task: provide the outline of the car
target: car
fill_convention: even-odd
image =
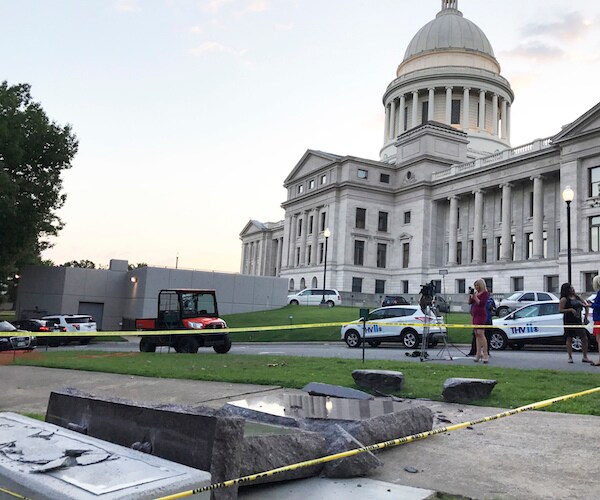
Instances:
[[[35,348],[37,344],[35,336],[31,336],[15,335],[14,332],[21,332],[8,321],[0,321],[0,351],[15,350],[31,350]]]
[[[287,303],[293,305],[320,305],[324,298],[324,300],[328,307],[333,307],[341,304],[341,297],[338,291],[334,289],[327,289],[307,288],[295,294],[288,295],[287,299]]]
[[[78,335],[60,337],[62,343],[78,342],[81,344],[88,344],[94,337],[94,335],[81,335],[90,332],[96,332],[97,330],[96,324],[90,315],[80,314],[75,315],[55,315],[43,316],[41,319],[46,321],[49,327],[57,327],[62,330],[60,331],[77,333]]]
[[[57,337],[46,335],[50,332],[55,332],[59,333],[66,332],[66,327],[56,325],[49,321],[40,319],[30,319],[24,319],[10,322],[16,327],[21,330],[33,332],[40,332],[44,335],[37,335],[37,344],[40,345],[59,346],[61,342],[61,337]]]
[[[383,299],[381,305],[381,307],[391,306],[398,305],[410,305],[409,301],[402,296],[398,295],[386,295]]]
[[[491,349],[502,350],[508,347],[518,349],[527,344],[544,344],[551,345],[558,344],[565,345],[563,322],[563,315],[559,310],[559,300],[554,300],[530,304],[522,307],[502,318],[493,320],[493,328],[489,336]],[[583,326],[587,331],[589,349],[597,348],[597,342],[592,334],[593,326],[590,313],[587,325]],[[582,351],[582,339],[576,336],[573,340],[573,350]]]
[[[558,300],[558,297],[552,293],[548,292],[532,291],[516,291],[508,297],[500,300],[500,301],[497,305],[497,314],[499,317],[503,317],[507,315],[511,312],[527,304],[537,302]]]
[[[382,341],[401,342],[405,348],[411,349],[416,348],[422,343],[423,332],[423,324],[426,320],[425,314],[418,305],[399,305],[378,308],[370,312],[366,320],[365,340],[373,347],[377,347]],[[363,335],[362,318],[341,327],[341,339],[345,341],[348,346],[353,348],[361,346]],[[446,328],[441,326],[430,327],[428,345],[435,346],[447,333]],[[434,324],[443,324],[443,317],[427,316],[427,322]]]

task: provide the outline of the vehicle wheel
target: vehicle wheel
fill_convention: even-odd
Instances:
[[[89,339],[81,339],[80,341],[79,339],[79,344],[82,345],[87,345],[89,344],[91,340]]]
[[[498,315],[499,317],[503,317],[509,314],[510,313],[510,309],[507,307],[499,307],[497,310]]]
[[[490,335],[489,344],[490,342],[490,348],[494,350],[504,350],[508,345],[508,339],[506,335],[503,331],[497,330],[493,330]]]
[[[231,340],[228,338],[226,338],[224,343],[222,344],[213,346],[213,348],[216,353],[223,354],[227,353],[231,348],[232,344]]]
[[[156,345],[147,338],[141,338],[139,348],[141,352],[156,352]]]
[[[510,344],[511,349],[515,350],[519,350],[523,348],[524,346],[524,344],[520,342],[516,342],[518,343],[514,343]]]
[[[417,348],[419,345],[419,337],[416,331],[410,328],[403,330],[401,337],[401,341],[404,346],[409,349]]]
[[[573,351],[580,352],[582,351],[582,341],[580,336],[574,336],[572,339],[572,347]]]
[[[197,353],[199,346],[198,342],[194,338],[188,337],[184,337],[175,343],[175,349],[177,353]]]
[[[299,303],[297,300],[291,300],[289,304],[292,305],[296,306],[300,304]]]
[[[377,341],[371,340],[372,341],[368,341],[368,343],[371,347],[375,348],[379,346],[381,343],[381,341]]]
[[[335,304],[334,303],[334,302],[330,300],[328,301],[327,302],[327,307],[332,308],[333,308]]]
[[[360,346],[362,341],[361,337],[357,331],[355,330],[350,330],[346,332],[345,337],[345,341],[348,346],[348,347],[355,348]]]

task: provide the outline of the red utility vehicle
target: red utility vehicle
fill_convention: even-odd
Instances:
[[[227,332],[219,332],[227,327],[226,322],[219,317],[215,290],[179,289],[168,289],[160,291],[158,299],[158,318],[135,319],[136,330],[156,331],[177,330],[194,330],[194,333],[163,334],[141,336],[140,345],[140,352],[155,352],[157,346],[172,346],[179,353],[196,353],[199,347],[212,347],[218,353],[227,353],[231,347],[231,341],[228,336]]]

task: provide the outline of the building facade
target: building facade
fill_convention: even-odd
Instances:
[[[510,111],[515,96],[508,81],[500,75],[500,66],[484,33],[458,10],[457,0],[442,0],[442,7],[435,19],[419,30],[410,43],[394,78],[382,96],[385,115],[384,139],[379,161],[308,150],[286,178],[287,199],[282,203],[286,219],[277,223],[249,222],[240,235],[243,245],[241,273],[285,277],[290,290],[324,286],[325,229],[329,229],[326,285],[351,294],[418,294],[421,285],[434,279],[447,294],[463,294],[476,278],[483,277],[495,294],[525,289],[556,291],[567,278],[568,244],[566,204],[561,193],[570,186],[575,194],[570,206],[572,281],[577,290],[591,290],[591,278],[598,274],[600,243],[600,103],[553,136],[513,148],[510,143]]]

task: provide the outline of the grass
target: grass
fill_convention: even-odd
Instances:
[[[339,306],[332,308],[322,308],[315,306],[295,306],[289,305],[282,308],[266,311],[225,315],[223,317],[230,328],[250,328],[260,326],[279,326],[290,325],[290,329],[271,331],[247,332],[233,332],[229,335],[233,341],[244,342],[258,341],[263,342],[325,341],[341,341],[340,334],[340,326],[318,326],[307,328],[298,328],[299,325],[321,325],[331,323],[346,323],[360,318],[360,308]],[[449,332],[449,340],[453,343],[470,343],[472,329],[468,328],[450,327]],[[467,324],[471,322],[469,313],[449,313],[446,320],[450,324]]]
[[[309,382],[320,382],[357,388],[350,373],[356,369],[384,369],[402,371],[406,378],[406,385],[398,396],[409,398],[426,398],[441,401],[441,392],[445,379],[452,377],[467,377],[493,379],[499,381],[490,397],[475,403],[484,406],[513,408],[539,401],[600,386],[600,374],[583,372],[568,373],[551,370],[528,370],[510,369],[488,366],[441,365],[379,360],[366,361],[332,358],[313,358],[281,356],[190,354],[138,353],[110,353],[95,351],[78,352],[61,351],[44,353],[35,352],[15,358],[14,364],[106,372],[152,377],[215,381],[269,385],[276,385],[288,388],[301,388]],[[568,413],[600,415],[600,394],[594,394],[552,405],[549,410]]]

